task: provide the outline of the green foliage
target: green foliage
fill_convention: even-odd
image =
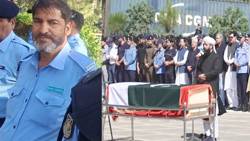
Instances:
[[[14,30],[17,34],[18,35],[25,39],[27,39],[28,33],[31,28],[32,22],[32,15],[26,12],[22,12],[18,14],[16,18],[16,25]]]
[[[20,23],[18,22],[25,24],[26,25],[30,25],[31,27],[32,23],[32,15],[30,13],[24,12],[22,12],[18,14],[16,18],[17,22]]]
[[[151,26],[150,24],[150,28],[149,31],[150,29],[149,33],[152,35],[157,35],[159,37],[166,34],[166,33],[163,27],[161,26],[156,25],[158,24],[152,24]]]
[[[169,33],[170,33],[177,24],[177,20],[179,15],[179,12],[173,7],[172,6],[172,2],[169,0],[167,1],[167,5],[166,9],[161,11],[159,17],[159,23],[164,27],[166,32]]]
[[[124,13],[118,12],[120,13],[117,13],[110,15],[108,22],[108,27],[110,34],[124,34],[125,27],[127,22],[127,17]]]
[[[247,18],[244,15],[242,11],[238,8],[229,8],[227,9],[226,9],[223,16],[213,16],[209,21],[209,22],[211,26],[209,29],[209,33],[210,35],[214,35],[219,32],[223,33],[224,35],[228,35],[228,33],[232,31],[236,31],[239,32],[244,33],[248,32],[249,29],[248,22]]]
[[[95,34],[97,29],[96,27],[89,25],[84,25],[84,26],[81,31],[80,33],[82,40],[83,38],[85,42],[87,47],[89,56],[95,61],[98,66],[102,65],[101,64],[101,51],[100,38]]]
[[[154,17],[154,12],[150,6],[144,1],[140,2],[139,2],[126,11],[126,12],[128,16],[128,24],[126,30],[127,33],[131,35],[135,35],[135,36],[140,34],[149,33],[149,25],[153,23]]]
[[[101,0],[65,0],[69,5],[71,8],[75,10],[80,12],[80,13],[84,14],[85,22],[92,24],[97,24],[97,23],[101,18],[102,13],[101,12]]]
[[[29,8],[30,10],[33,4],[34,4],[36,0],[16,0],[16,4],[20,7],[22,12],[24,12],[28,10]]]

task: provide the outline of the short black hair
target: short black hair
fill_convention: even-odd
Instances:
[[[138,44],[139,44],[139,37],[135,37],[134,40],[135,43]]]
[[[79,30],[79,32],[84,24],[84,18],[83,14],[82,14],[75,10],[72,10],[71,21],[73,21],[76,25],[77,30]]]
[[[107,37],[102,36],[104,37],[101,38],[101,42],[102,41],[106,42],[107,41]]]
[[[70,20],[71,14],[71,10],[68,5],[67,3],[62,0],[37,0],[33,6],[31,11],[32,13],[33,18],[38,9],[44,9],[55,8],[61,11],[62,17],[65,21],[67,24]]]
[[[250,38],[248,37],[250,37],[250,33],[249,33],[245,35],[247,36],[246,37]]]
[[[237,37],[238,35],[238,33],[234,31],[232,31],[228,34],[231,35],[232,33],[234,37]]]
[[[134,41],[134,37],[133,36],[129,36],[128,35],[127,40],[132,41]]]

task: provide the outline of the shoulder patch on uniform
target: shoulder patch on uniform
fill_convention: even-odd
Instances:
[[[71,50],[69,55],[71,59],[77,63],[85,72],[87,72],[91,71],[96,70],[96,65],[93,60],[92,60],[88,57],[76,51],[72,50]]]
[[[15,36],[12,41],[13,42],[17,44],[23,45],[24,46],[29,50],[35,50],[35,48],[31,45],[25,41],[21,38],[17,36]]]
[[[65,139],[70,139],[72,137],[74,130],[74,121],[71,115],[69,114],[67,114],[67,117],[63,125],[63,135]]]
[[[25,57],[19,62],[18,61],[17,71],[19,72],[21,66],[23,62],[25,62],[32,58],[32,56],[35,54],[33,53],[31,54],[30,54]]]
[[[30,59],[31,59],[34,54],[35,53],[32,53],[24,57],[21,61],[24,62]]]

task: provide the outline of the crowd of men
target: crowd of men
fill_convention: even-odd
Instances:
[[[194,84],[197,83],[198,77],[199,61],[202,55],[206,55],[204,49],[204,35],[199,34],[194,36],[185,38],[180,36],[178,37],[173,36],[159,37],[152,35],[140,35],[136,37],[116,36],[108,37],[102,39],[103,59],[103,70],[104,78],[108,83],[125,82],[137,82],[164,83],[174,83],[178,85]],[[223,105],[229,109],[247,111],[248,107],[249,96],[247,93],[247,87],[249,71],[250,47],[250,34],[243,35],[236,32],[230,32],[227,37],[219,33],[214,37],[215,41],[215,46],[214,51],[219,57],[220,62],[219,71],[219,79],[218,88],[220,97]]]
[[[249,69],[250,51],[250,34],[243,35],[236,32],[230,32],[226,38],[220,33],[216,34],[214,38],[202,35],[200,31],[200,33],[188,38],[171,36],[159,37],[152,35],[140,35],[136,37],[115,36],[102,39],[102,50],[103,64],[102,68],[103,74],[103,78],[107,83],[128,82],[138,82],[161,83],[181,85],[200,84],[210,84],[213,90],[214,97],[216,100],[216,116],[211,120],[204,119],[204,133],[200,136],[203,141],[211,141],[218,138],[219,135],[218,130],[218,115],[222,115],[226,112],[226,108],[231,110],[242,111],[249,111],[249,97],[248,93],[250,90]],[[212,126],[214,122],[216,126]],[[215,134],[211,134],[212,130]]]

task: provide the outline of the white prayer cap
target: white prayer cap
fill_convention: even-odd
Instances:
[[[208,44],[213,45],[211,46],[215,46],[216,41],[212,38],[209,36],[207,36],[202,40]]]
[[[207,35],[204,39],[203,37],[203,42],[207,42],[206,43],[211,45],[213,48],[213,50],[216,54],[216,51],[215,46],[216,42],[212,37],[208,36]]]
[[[197,44],[198,40],[197,36],[193,36],[195,37],[192,37],[192,41],[196,42]]]

